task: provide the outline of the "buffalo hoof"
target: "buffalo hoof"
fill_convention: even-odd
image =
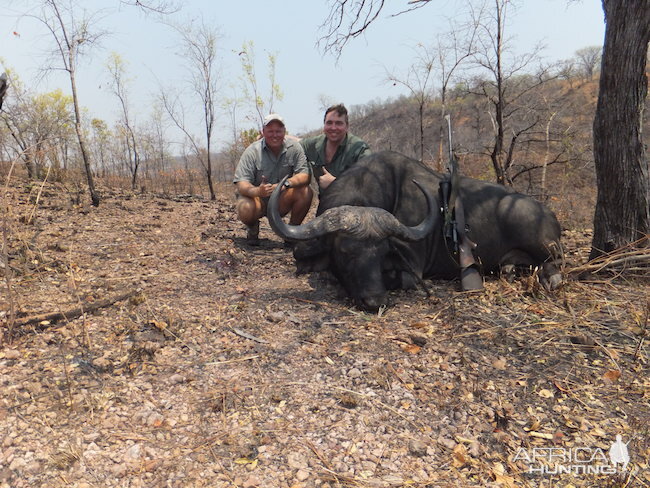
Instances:
[[[563,281],[561,272],[555,264],[551,263],[544,263],[541,268],[539,275],[539,279],[542,286],[548,291],[552,291],[560,287]]]
[[[561,273],[557,272],[558,273],[553,274],[546,279],[542,280],[542,284],[544,288],[550,291],[555,290],[561,285],[562,281],[562,277]]]
[[[508,282],[514,282],[514,281],[516,277],[516,270],[515,265],[511,264],[505,264],[507,265],[502,265],[500,269],[500,277],[504,279]]]

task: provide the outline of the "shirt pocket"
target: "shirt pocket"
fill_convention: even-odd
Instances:
[[[262,176],[264,176],[264,171],[260,168],[256,167],[254,170],[254,180],[253,184],[258,187],[262,182]]]
[[[283,160],[280,165],[280,170],[279,179],[281,179],[286,175],[290,176],[289,177],[293,176],[295,169],[295,165],[292,161]]]

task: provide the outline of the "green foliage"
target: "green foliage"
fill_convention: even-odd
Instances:
[[[242,89],[244,96],[244,100],[251,104],[261,127],[265,115],[274,111],[273,107],[276,100],[280,102],[283,98],[283,94],[276,80],[277,54],[267,53],[268,67],[268,79],[269,83],[268,92],[266,98],[262,95],[262,90],[259,85],[255,62],[255,51],[253,41],[248,41],[243,43],[239,56],[243,74],[242,81]]]
[[[70,128],[74,122],[73,103],[72,97],[63,93],[59,88],[54,91],[35,95],[32,99],[32,106],[34,115],[33,122],[42,126],[44,124],[54,127],[58,126],[65,129]]]
[[[242,130],[240,134],[240,143],[244,149],[257,140],[258,140],[261,135],[259,130],[254,128]]]

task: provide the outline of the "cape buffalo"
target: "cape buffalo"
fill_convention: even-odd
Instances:
[[[459,267],[443,234],[439,185],[444,176],[415,160],[394,152],[379,152],[363,159],[338,177],[321,196],[316,219],[300,226],[290,226],[284,223],[277,210],[277,198],[282,184],[270,199],[268,216],[272,229],[284,239],[299,241],[294,250],[298,273],[331,270],[360,309],[375,311],[387,304],[387,289],[413,289],[422,278],[454,279],[459,277]],[[497,272],[503,266],[540,266],[540,281],[548,288],[556,287],[562,279],[556,264],[561,255],[560,238],[561,228],[553,213],[536,200],[500,185],[461,176],[458,196],[464,207],[465,235],[476,244],[474,254],[483,273]],[[428,209],[432,199],[434,209],[433,216]]]

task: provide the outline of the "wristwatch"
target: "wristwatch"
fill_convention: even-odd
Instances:
[[[283,186],[286,188],[291,188],[292,186],[292,184],[290,180],[288,179],[284,181]]]

